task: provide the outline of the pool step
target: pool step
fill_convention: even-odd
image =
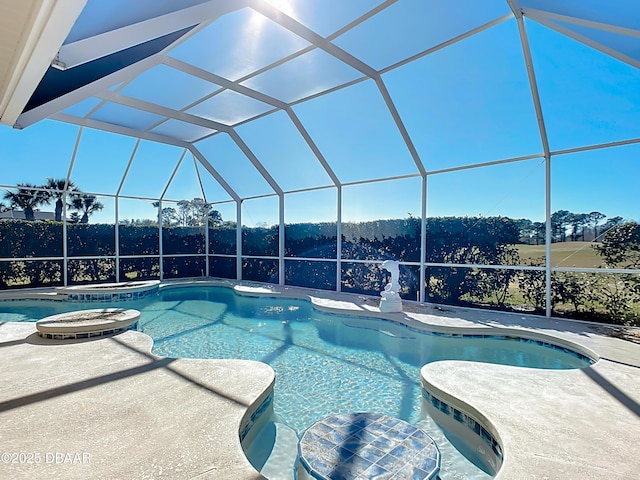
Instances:
[[[260,471],[262,475],[270,480],[291,480],[292,478],[298,451],[298,437],[296,431],[283,423],[274,422],[275,430],[275,439],[273,448]]]

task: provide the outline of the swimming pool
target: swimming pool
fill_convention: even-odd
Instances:
[[[257,360],[270,364],[277,373],[274,400],[274,407],[278,428],[287,428],[299,434],[317,420],[333,414],[358,411],[368,411],[388,414],[420,425],[436,439],[442,451],[442,479],[490,477],[458,452],[448,441],[443,431],[424,413],[419,369],[426,363],[448,359],[481,361],[536,368],[581,368],[588,364],[587,358],[534,342],[523,342],[517,337],[445,336],[430,334],[383,319],[347,317],[319,312],[304,300],[240,297],[226,287],[192,287],[162,289],[158,295],[126,303],[126,307],[141,310],[139,329],[154,338],[154,353],[162,356],[192,358],[239,358]],[[0,321],[32,321],[52,314],[87,308],[96,308],[94,303],[24,302],[0,302]],[[249,453],[259,469],[268,458],[282,457],[266,465],[270,478],[293,478],[288,466],[291,459],[291,435],[273,451],[254,447]],[[264,435],[276,435],[273,427]],[[107,308],[117,304],[101,304]],[[480,464],[480,458],[470,458]]]

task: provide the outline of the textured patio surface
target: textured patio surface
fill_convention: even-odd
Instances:
[[[317,308],[335,312],[346,310],[355,315],[391,318],[404,323],[422,324],[431,330],[494,334],[514,333],[560,339],[579,346],[600,358],[593,366],[584,369],[564,370],[533,369],[462,361],[433,362],[422,368],[422,375],[431,392],[448,402],[487,419],[498,433],[504,450],[504,462],[496,480],[551,479],[563,480],[612,479],[638,480],[640,474],[640,344],[603,334],[608,331],[617,335],[611,328],[600,324],[520,314],[510,314],[479,310],[407,303],[403,313],[380,314],[376,306],[378,299],[371,297],[306,291],[307,295]],[[279,296],[299,296],[301,289],[273,286]],[[640,329],[630,329],[630,336],[636,338]]]
[[[0,478],[75,478],[262,479],[245,458],[238,439],[241,420],[250,405],[260,402],[275,380],[272,368],[252,361],[165,359],[151,355],[152,340],[142,333],[130,332],[93,341],[58,341],[39,339],[31,323],[0,323]],[[637,479],[640,466],[640,345],[602,334],[601,325],[512,314],[408,304],[405,309],[411,312],[383,315],[401,322],[413,322],[440,331],[467,329],[476,333],[520,332],[555,337],[578,344],[601,358],[594,366],[580,370],[551,371],[464,362],[435,362],[423,368],[423,376],[432,391],[455,405],[467,406],[491,422],[502,443],[505,461],[496,479]],[[372,297],[336,294],[288,287],[264,286],[255,289],[245,288],[242,294],[307,297],[320,309],[380,317]],[[8,458],[5,453],[22,455]]]
[[[0,479],[227,479],[232,480],[261,478],[245,458],[240,444],[239,433],[242,418],[250,405],[260,401],[275,381],[272,367],[257,362],[224,360],[168,359],[151,356],[152,340],[144,334],[130,331],[111,337],[88,341],[68,340],[46,340],[38,337],[33,323],[0,323]]]
[[[638,368],[601,360],[595,366],[580,370],[543,370],[465,362],[435,362],[423,367],[422,373],[430,391],[446,401],[466,407],[470,405],[492,423],[499,434],[504,452],[504,463],[495,479],[543,479],[586,480],[590,479],[629,480],[640,478],[640,372]]]

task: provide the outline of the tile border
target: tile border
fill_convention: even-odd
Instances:
[[[242,423],[239,431],[240,441],[244,441],[249,432],[262,417],[265,412],[269,409],[273,402],[274,393],[273,388],[271,390],[264,400],[244,419]]]
[[[75,340],[80,339],[86,339],[110,336],[115,335],[130,330],[137,330],[138,322],[136,322],[128,326],[105,330],[101,330],[89,332],[75,333],[63,333],[57,334],[41,332],[37,332],[39,336],[46,339],[57,340],[67,340],[71,339]]]
[[[466,427],[471,432],[482,439],[488,445],[499,460],[501,464],[504,457],[502,446],[483,424],[474,417],[461,409],[448,403],[427,391],[423,385],[422,390],[423,398],[431,404],[436,409]]]
[[[519,334],[491,334],[469,333],[456,333],[435,331],[424,328],[420,328],[400,322],[389,319],[376,317],[356,317],[360,319],[368,319],[390,323],[403,328],[409,331],[424,335],[447,338],[484,339],[511,341],[529,344],[534,344],[545,348],[549,348],[555,350],[571,355],[585,362],[589,365],[596,363],[595,359],[571,348],[562,346],[548,341],[540,340]],[[344,314],[329,312],[323,312],[328,315],[343,316],[349,316],[348,311]],[[356,328],[367,329],[371,330],[372,328],[358,325],[350,324],[349,327]]]

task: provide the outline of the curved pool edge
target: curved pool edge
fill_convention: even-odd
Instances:
[[[475,458],[481,459],[485,470],[495,477],[503,465],[506,453],[504,443],[494,422],[483,413],[472,405],[438,387],[437,381],[430,381],[430,370],[427,364],[421,368],[420,377],[423,400],[423,404],[432,419],[452,436],[458,437],[458,443],[452,438],[448,439],[458,448],[463,447],[471,451]],[[445,363],[450,361],[432,362],[435,363]],[[455,445],[460,442],[464,445]]]
[[[463,332],[485,334],[515,334],[545,341],[549,340],[575,350],[596,361],[601,358],[640,367],[640,345],[603,334],[602,329],[608,325],[594,322],[538,316],[530,314],[485,310],[403,301],[406,310],[401,313],[385,313],[378,311],[379,298],[372,296],[266,283],[235,280],[211,277],[199,277],[164,280],[159,284],[159,291],[189,286],[216,286],[230,288],[238,295],[262,297],[287,298],[310,301],[316,309],[329,313],[337,313],[363,317],[383,318],[431,331],[447,333]],[[62,295],[56,296],[54,287],[0,291],[0,301],[10,300],[64,300]]]
[[[379,312],[374,306],[376,298],[359,295],[342,295],[301,289],[262,285],[255,287],[234,288],[236,293],[252,296],[307,298],[318,311],[391,320],[415,328],[454,334],[462,332],[493,335],[505,334],[535,339],[574,350],[592,359],[594,364],[582,368],[561,370],[537,369],[462,361],[441,361],[425,365],[421,371],[421,382],[427,395],[436,395],[458,408],[466,421],[469,416],[477,432],[460,434],[467,447],[478,448],[498,480],[526,478],[534,472],[536,477],[571,479],[596,478],[604,471],[613,471],[622,478],[632,478],[640,465],[633,462],[635,439],[640,433],[640,345],[601,334],[597,323],[542,317],[527,314],[481,311],[452,307],[424,306],[427,313],[407,312],[391,314]],[[607,439],[603,448],[607,455],[594,455],[593,438]],[[432,405],[429,412],[436,422],[447,422],[437,415],[447,408],[438,409]],[[621,378],[612,383],[599,373],[601,369]],[[437,379],[447,379],[450,384],[440,384]],[[627,397],[622,389],[633,391]],[[605,436],[598,429],[609,430]],[[628,427],[621,432],[617,425]],[[453,419],[453,425],[461,423]]]
[[[500,443],[503,459],[495,480],[530,478],[556,478],[569,479],[600,478],[605,471],[608,478],[634,478],[640,463],[634,455],[635,440],[640,432],[640,368],[603,360],[584,369],[564,370],[545,370],[461,361],[441,361],[426,365],[420,370],[423,389],[442,399],[450,405],[474,417]],[[434,420],[447,428],[456,423],[452,416],[435,408]],[[476,435],[475,445],[483,445],[482,435]],[[474,434],[466,436],[473,440]]]
[[[199,277],[164,280],[159,284],[159,291],[189,286],[216,286],[229,288],[239,295],[309,300],[316,309],[330,313],[337,313],[363,317],[383,318],[401,323],[409,322],[414,326],[437,332],[451,333],[464,331],[481,333],[514,334],[537,337],[542,341],[546,338],[558,339],[562,346],[569,346],[595,361],[601,358],[640,367],[640,345],[603,334],[602,329],[608,326],[600,323],[551,317],[549,318],[530,314],[477,309],[404,301],[405,311],[401,313],[381,313],[378,308],[379,298],[372,296],[266,283],[210,277]],[[65,295],[56,295],[54,286],[0,291],[0,301],[46,300],[63,301]]]
[[[91,463],[85,468],[67,464],[41,466],[0,463],[0,477],[46,479],[154,477],[167,475],[173,478],[193,478],[209,474],[216,478],[256,480],[262,477],[248,461],[240,441],[241,433],[272,393],[276,374],[267,364],[250,360],[176,359],[153,355],[153,339],[144,333],[131,330],[97,340],[47,340],[38,336],[34,322],[5,322],[0,325],[0,344],[4,359],[12,369],[1,369],[0,378],[5,388],[0,390],[0,418],[4,431],[12,440],[12,449],[25,452],[61,451],[87,453]],[[31,434],[38,431],[37,439]]]
[[[605,336],[589,330],[590,323],[487,311],[470,312],[452,307],[442,310],[425,305],[426,313],[381,314],[372,309],[370,297],[297,288],[258,284],[263,296],[306,299],[327,309],[336,308],[334,303],[350,305],[347,311],[340,309],[339,313],[359,312],[356,316],[417,321],[428,328],[449,329],[469,328],[476,333],[484,329],[495,333],[502,328],[519,333],[534,333],[574,343],[591,350],[601,358],[598,362],[586,368],[569,370],[541,370],[470,362],[448,361],[435,362],[426,366],[427,390],[444,393],[451,403],[481,413],[483,420],[504,448],[504,463],[496,478],[501,480],[509,478],[520,479],[536,471],[554,478],[594,478],[603,471],[614,472],[613,478],[629,478],[629,472],[640,468],[634,456],[635,439],[640,435],[640,389],[640,345]],[[236,286],[240,283],[224,280],[171,282],[161,287],[166,288],[194,285]],[[594,438],[606,453],[594,459]],[[232,437],[239,439],[248,408]],[[234,478],[232,471],[222,468],[218,478]],[[562,452],[555,452],[552,447],[559,447]],[[257,296],[255,291],[249,290],[249,295]],[[585,408],[584,402],[594,406]]]
[[[372,305],[374,298],[360,295],[344,294],[338,298],[334,295],[328,296],[326,292],[313,291],[309,292],[297,287],[283,287],[268,285],[213,283],[215,285],[231,288],[237,295],[250,297],[285,298],[309,301],[316,310],[328,313],[359,317],[387,320],[421,332],[453,337],[464,336],[514,337],[545,343],[543,346],[552,346],[567,349],[570,353],[577,354],[595,363],[602,357],[595,350],[579,342],[546,332],[518,326],[504,326],[495,321],[490,324],[483,322],[475,322],[467,320],[458,325],[447,325],[442,322],[441,310],[432,305],[421,305],[425,313],[413,312],[387,313]],[[458,311],[451,307],[448,312]],[[503,312],[495,312],[496,317]]]

